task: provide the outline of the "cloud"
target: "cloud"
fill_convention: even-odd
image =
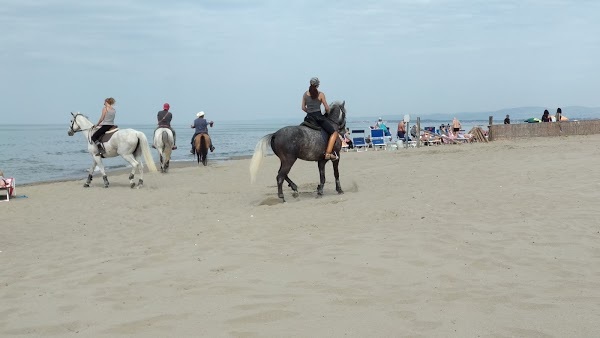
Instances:
[[[566,84],[545,84],[547,95],[570,96],[575,104],[591,91],[577,87],[593,86],[589,74],[598,73],[597,59],[600,55],[600,38],[595,34],[600,28],[595,13],[600,12],[600,3],[592,1],[492,0],[487,1],[433,0],[342,1],[293,0],[229,1],[217,0],[164,2],[156,0],[88,1],[62,0],[5,0],[0,8],[0,63],[7,65],[5,75],[29,86],[0,85],[1,90],[11,96],[22,97],[26,105],[12,108],[35,111],[41,108],[26,95],[63,95],[58,88],[62,85],[82,97],[88,92],[114,90],[122,97],[150,100],[158,96],[177,97],[183,106],[196,107],[199,103],[228,102],[220,108],[235,116],[236,112],[247,110],[246,104],[268,90],[275,106],[295,111],[297,91],[303,90],[309,77],[319,75],[331,96],[347,99],[363,110],[385,110],[401,92],[404,106],[431,112],[454,105],[459,110],[485,110],[483,97],[494,109],[518,104],[526,94],[514,95],[515,103],[491,99],[482,83],[511,83],[497,88],[497,97],[511,97],[514,91],[526,93],[551,77],[561,77]],[[560,88],[569,84],[578,89],[569,94]],[[263,114],[278,114],[275,108],[268,108]],[[62,77],[79,81],[62,83]],[[41,92],[36,94],[33,84],[38,84]],[[78,85],[85,80],[87,88]],[[431,100],[431,95],[443,99]]]

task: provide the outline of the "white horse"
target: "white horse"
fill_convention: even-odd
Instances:
[[[142,154],[150,172],[156,172],[157,170],[152,157],[146,136],[142,132],[131,129],[118,129],[108,142],[104,143],[105,152],[104,157],[115,157],[119,155],[132,165],[132,170],[129,176],[131,189],[135,187],[134,176],[135,170],[138,169],[140,177],[138,183],[138,187],[143,186],[143,163],[140,161]],[[87,180],[83,187],[89,187],[92,180],[92,175],[96,166],[98,166],[103,177],[105,188],[108,188],[109,184],[101,156],[97,155],[98,150],[96,145],[91,142],[91,136],[95,131],[93,123],[85,116],[79,113],[71,113],[73,116],[70,127],[67,135],[72,136],[77,132],[81,131],[88,145],[88,150],[93,158],[93,162],[89,172]]]
[[[172,150],[174,143],[174,139],[172,130],[168,128],[158,128],[155,132],[153,142],[154,147],[158,150],[160,161],[161,168],[161,172],[167,173],[168,171]]]

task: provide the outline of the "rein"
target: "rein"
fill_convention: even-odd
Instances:
[[[89,130],[94,128],[94,125],[92,125],[92,127],[84,129],[82,128],[81,127],[76,121],[77,116],[81,115],[83,116],[82,114],[78,114],[73,117],[73,121],[71,127],[71,132],[72,130],[74,134],[75,133],[79,131]],[[78,131],[74,131],[73,127],[76,123],[80,129]]]
[[[94,128],[94,125],[91,126],[91,127],[84,129],[77,123],[76,119],[79,115],[83,116],[85,115],[79,114],[78,114],[73,117],[73,121],[71,125],[70,130],[74,133],[81,131],[88,130],[90,130]],[[92,143],[91,139],[92,133],[89,133],[88,136],[88,143]],[[73,128],[73,127],[76,123],[79,128],[76,132]]]

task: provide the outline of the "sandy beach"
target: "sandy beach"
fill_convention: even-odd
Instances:
[[[325,196],[316,199],[317,163],[297,161],[289,176],[301,189],[297,199],[284,184],[285,204],[277,198],[275,176],[280,164],[275,156],[266,157],[255,185],[249,182],[249,158],[202,166],[173,168],[169,174],[145,174],[143,189],[130,189],[126,173],[109,175],[110,189],[103,189],[101,177],[96,176],[90,189],[83,188],[84,174],[82,180],[17,186],[17,195],[28,196],[0,203],[0,335],[206,337],[600,337],[600,224],[598,170],[600,163],[600,135],[593,135],[426,147],[413,149],[343,153],[340,165],[341,181],[345,194],[336,194],[331,164],[327,166]]]

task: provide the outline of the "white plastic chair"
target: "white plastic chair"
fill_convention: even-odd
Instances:
[[[14,196],[15,192],[15,179],[13,178],[4,178],[2,179],[1,179],[3,184],[0,187],[0,191],[5,192],[6,192],[6,199],[0,201],[9,201],[10,197]]]

